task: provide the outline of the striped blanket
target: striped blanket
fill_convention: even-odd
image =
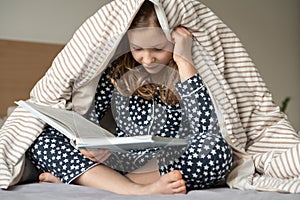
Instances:
[[[237,37],[212,11],[199,1],[193,0],[151,0],[155,5],[156,11],[161,25],[168,35],[178,25],[184,26],[191,31],[194,37],[193,52],[193,61],[201,76],[209,89],[219,111],[218,116],[223,136],[234,150],[234,166],[227,179],[228,185],[233,188],[300,193],[300,138],[279,108],[273,101],[271,95],[251,59]],[[103,7],[86,21],[75,33],[73,37],[55,59],[46,74],[36,85],[31,92],[30,100],[38,103],[61,108],[71,108],[80,113],[84,114],[92,101],[99,76],[115,53],[121,37],[127,30],[133,18],[144,0],[115,0]],[[24,170],[24,153],[42,131],[44,124],[29,113],[18,107],[10,116],[0,131],[0,188],[6,188],[17,183],[20,179]]]

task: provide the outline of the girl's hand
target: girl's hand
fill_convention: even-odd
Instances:
[[[103,149],[93,150],[85,150],[81,149],[80,152],[85,156],[91,160],[95,162],[102,163],[106,160],[108,159],[111,154],[108,150]]]
[[[172,33],[172,37],[175,44],[174,43],[173,57],[174,61],[179,65],[180,63],[184,63],[189,62],[191,65],[192,63],[192,47],[193,37],[191,33],[186,28],[182,27],[178,26],[180,27],[175,28],[173,32]]]
[[[172,33],[172,37],[175,43],[173,53],[173,58],[176,63],[178,67],[178,71],[180,76],[181,81],[183,82],[193,76],[197,73],[197,71],[194,66],[192,59],[192,47],[193,37],[191,33],[186,28],[182,27],[176,27]]]

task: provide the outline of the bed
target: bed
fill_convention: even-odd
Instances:
[[[266,200],[294,200],[299,199],[300,195],[294,194],[287,194],[271,192],[243,191],[233,189],[225,188],[216,188],[197,191],[193,191],[185,195],[145,195],[141,196],[127,195],[119,195],[98,189],[85,187],[76,185],[55,184],[45,183],[31,183],[29,184],[13,186],[10,190],[4,191],[0,191],[0,195],[1,199],[10,200],[22,199],[23,200],[48,200],[52,199],[61,200],[71,200],[75,199],[86,200],[95,200],[93,199],[103,200],[107,199],[112,200],[130,200],[150,200],[154,199],[165,200],[180,200],[184,199],[191,200],[201,199],[210,200],[220,199],[224,200],[228,199],[233,200],[251,200],[255,199]]]
[[[255,199],[292,199],[300,199],[300,194],[292,194],[273,192],[262,192],[251,190],[246,191],[231,189],[224,185],[215,188],[189,192],[187,195],[146,195],[142,196],[124,195],[118,195],[98,189],[75,185],[40,183],[37,182],[37,172],[32,171],[24,178],[25,182],[20,183],[15,186],[11,187],[7,190],[0,190],[0,199],[13,200],[20,199],[24,200],[31,199],[48,200],[52,199],[63,200],[72,199],[80,197],[81,200],[98,199],[140,199],[166,199],[170,199],[174,200],[179,199],[231,199],[242,199],[246,200]],[[0,109],[0,127],[7,117],[15,107],[14,101],[28,98],[29,92],[35,83],[46,71],[50,65],[52,60],[63,47],[63,44],[53,44],[37,43],[16,41],[0,40],[0,46],[5,48],[0,48],[0,64],[1,68],[0,81],[1,98]],[[109,119],[105,117],[104,125],[109,129]]]

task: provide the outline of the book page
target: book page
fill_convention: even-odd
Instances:
[[[108,149],[112,151],[120,151],[118,152],[126,151],[132,149],[141,149],[157,147],[170,146],[183,146],[187,145],[187,140],[185,139],[170,138],[151,135],[144,135],[128,137],[116,137],[108,131],[88,120],[79,114],[75,112],[47,106],[39,105],[31,102],[19,101],[16,103],[53,127],[68,137],[75,142],[77,147],[83,149],[99,149],[103,148]]]
[[[82,137],[86,138],[93,137],[115,137],[113,134],[99,126],[88,120],[79,114],[73,111],[64,110],[64,109],[55,108],[48,106],[39,105],[31,102],[20,101],[16,103],[34,114],[36,116],[44,121],[64,134],[71,139],[78,138]],[[70,134],[73,135],[74,136],[70,136]]]

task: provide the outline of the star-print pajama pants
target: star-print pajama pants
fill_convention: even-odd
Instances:
[[[192,133],[188,137],[189,144],[184,148],[166,147],[159,149],[134,150],[127,153],[113,153],[110,157],[104,164],[123,174],[125,174],[141,166],[154,157],[158,159],[158,167],[160,174],[164,174],[176,169],[182,173],[188,191],[193,190],[211,187],[224,180],[230,169],[232,162],[232,153],[230,147],[222,137],[219,131],[219,127],[211,128],[209,122],[213,118],[211,114],[216,118],[214,111],[209,114],[194,109],[195,105],[189,103],[194,100],[187,99],[185,105],[190,112],[200,113],[200,118],[204,125],[196,127],[198,118],[190,114],[189,119],[191,123],[189,126]],[[40,172],[50,172],[64,183],[70,183],[79,176],[94,166],[99,164],[88,159],[72,146],[69,139],[52,127],[47,126],[41,134],[35,141],[27,152],[27,155]],[[198,107],[202,110],[207,110],[212,107],[210,98],[205,88],[201,86],[199,95],[196,94],[196,98],[209,99],[203,101],[203,105]],[[198,77],[195,77],[189,81],[193,84],[199,82]],[[101,94],[101,86],[99,86],[95,98],[97,102],[97,93]],[[190,92],[195,93],[195,88],[190,88]],[[108,86],[103,85],[106,91]],[[207,128],[209,130],[203,130],[203,127]]]

